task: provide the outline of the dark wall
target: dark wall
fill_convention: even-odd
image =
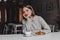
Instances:
[[[0,2],[0,6],[1,16],[0,28],[0,34],[4,33],[3,32],[5,21],[5,3],[4,2]]]
[[[56,0],[59,2],[57,2],[58,6],[58,17],[59,21],[58,19],[59,30],[60,28],[60,0]]]
[[[9,24],[10,23],[17,23],[18,21],[18,7],[16,2],[12,3],[14,2],[9,2],[8,0],[7,5],[7,14],[8,20],[7,18]]]

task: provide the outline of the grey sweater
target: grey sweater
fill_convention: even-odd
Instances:
[[[41,16],[36,16],[38,15],[34,16],[33,20],[31,19],[26,20],[28,21],[23,20],[23,32],[29,31],[36,32],[37,32],[41,31],[47,33],[51,32],[50,27],[49,26]],[[43,28],[43,29],[42,30],[42,28]]]

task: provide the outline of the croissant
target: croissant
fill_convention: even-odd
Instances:
[[[34,34],[40,35],[44,35],[46,33],[42,32],[37,32]]]

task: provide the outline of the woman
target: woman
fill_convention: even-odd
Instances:
[[[24,16],[23,25],[23,33],[24,33],[28,31],[35,32],[33,33],[42,32],[47,33],[51,32],[50,28],[43,18],[40,16],[35,15],[35,13],[33,9],[30,5],[24,5],[23,8],[23,18]],[[42,30],[42,28],[43,28],[43,29]]]

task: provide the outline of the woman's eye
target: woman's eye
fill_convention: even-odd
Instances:
[[[24,11],[22,12],[24,13],[30,11],[28,10]]]
[[[27,9],[26,11],[28,11]]]
[[[25,13],[24,11],[23,13]]]

